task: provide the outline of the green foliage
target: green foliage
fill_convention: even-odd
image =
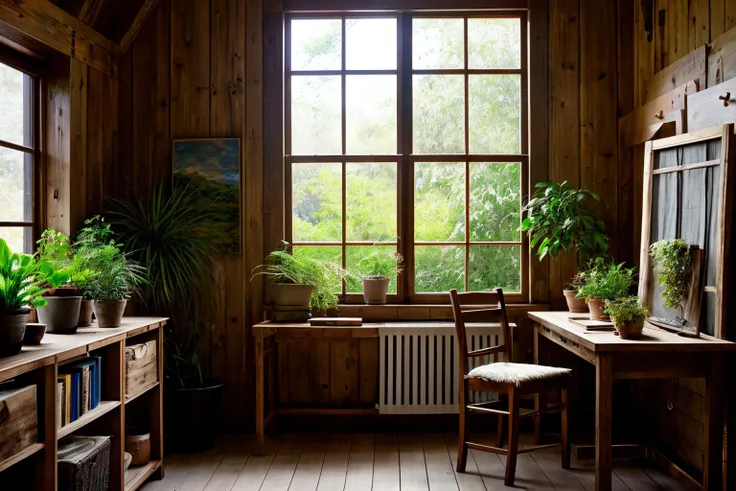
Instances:
[[[253,276],[262,275],[266,276],[271,283],[305,284],[314,287],[310,300],[310,307],[313,311],[322,312],[337,308],[338,300],[333,287],[335,275],[342,279],[350,275],[335,263],[325,262],[305,256],[287,253],[288,244],[284,243],[281,249],[272,252],[265,258],[264,263],[253,270]]]
[[[147,272],[148,281],[140,291],[140,295],[152,310],[171,319],[166,331],[167,376],[181,388],[202,386],[203,381],[198,352],[201,339],[219,302],[219,290],[215,287],[213,274],[218,245],[223,243],[223,236],[218,218],[222,212],[221,205],[205,199],[201,187],[184,184],[179,179],[172,189],[164,181],[154,187],[147,197],[140,197],[132,203],[115,199],[114,210],[110,214],[111,223],[120,234],[126,250]]]
[[[53,229],[47,229],[42,234],[40,239],[37,243],[37,254],[40,260],[49,263],[55,271],[64,273],[70,279],[63,286],[70,286],[79,289],[81,295],[87,296],[87,289],[91,280],[95,274],[90,265],[86,255],[78,253],[76,246],[72,245],[68,236]]]
[[[47,302],[42,295],[51,287],[60,285],[68,279],[63,273],[55,272],[51,265],[45,261],[39,261],[33,256],[11,252],[5,240],[0,238],[0,311],[16,310],[32,306],[37,308],[45,306]]]
[[[587,300],[594,298],[606,300],[606,301],[628,296],[631,288],[635,283],[636,272],[634,268],[624,268],[624,263],[617,264],[613,263],[607,263],[604,258],[596,258],[589,269],[581,272],[581,276],[584,283],[580,287],[576,298],[583,298]]]
[[[658,275],[657,280],[658,284],[663,287],[662,295],[665,301],[665,307],[682,310],[685,302],[691,273],[691,265],[689,249],[689,244],[680,239],[658,241],[650,246],[650,254],[654,261],[654,272]]]
[[[634,296],[627,296],[615,299],[607,300],[605,306],[605,314],[609,315],[616,326],[622,326],[633,322],[640,327],[643,327],[645,319],[649,316],[649,312],[647,308],[641,306],[638,297]]]
[[[403,256],[396,251],[387,250],[387,248],[374,248],[369,255],[363,256],[357,264],[358,272],[353,274],[361,279],[389,279],[393,276],[400,274],[403,269]]]
[[[604,253],[608,248],[608,238],[605,233],[605,223],[587,208],[587,199],[599,200],[599,196],[586,189],[573,190],[566,182],[560,183],[537,183],[535,195],[524,208],[527,214],[522,223],[521,230],[528,233],[531,247],[536,247],[540,261],[548,254],[555,258],[561,250],[575,249],[581,256],[583,261]]]

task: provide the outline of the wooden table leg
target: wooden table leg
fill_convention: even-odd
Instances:
[[[534,409],[539,412],[538,416],[535,419],[535,444],[539,445],[541,441],[542,408],[542,404],[547,404],[545,397],[542,393],[536,393],[534,396]],[[540,340],[539,325],[535,323],[534,326],[534,364],[540,364],[539,348]]]
[[[724,423],[724,397],[722,380],[726,372],[723,356],[719,354],[712,354],[709,373],[706,379],[706,395],[705,400],[706,404],[705,419],[705,446],[703,468],[703,490],[708,491],[721,489],[722,467],[722,454]]]
[[[256,374],[255,373],[256,395],[255,401],[256,407],[256,438],[255,453],[263,456],[265,436],[265,416],[264,412],[265,404],[264,375],[265,368],[264,365],[264,334],[262,329],[256,327],[255,340]]]
[[[612,487],[612,372],[612,359],[610,355],[596,355],[596,487],[596,491],[610,491]]]

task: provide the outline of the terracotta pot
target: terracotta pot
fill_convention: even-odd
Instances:
[[[606,321],[610,318],[604,314],[605,300],[598,298],[592,298],[588,300],[588,305],[590,313],[590,320],[602,320]]]
[[[94,312],[93,300],[83,299],[81,303],[79,318],[78,322],[77,327],[88,327],[92,324],[93,310]]]
[[[577,293],[578,295],[578,290],[566,289],[562,291],[565,297],[569,311],[573,313],[583,313],[588,312],[588,307],[586,304],[584,299],[576,298]]]
[[[57,334],[74,334],[76,331],[80,313],[80,309],[82,298],[81,296],[51,296],[46,298],[48,305],[38,308],[37,312],[39,323],[47,325],[47,332]]]
[[[30,309],[15,309],[5,311],[0,313],[0,357],[11,356],[20,352],[22,348],[28,317]]]
[[[616,333],[623,339],[637,339],[641,337],[642,333],[643,327],[634,322],[630,322],[625,324],[621,325],[614,324],[616,328]]]
[[[272,292],[275,306],[278,311],[280,307],[286,307],[286,310],[293,310],[298,307],[300,309],[309,310],[310,299],[313,289],[312,285],[298,284],[279,284],[272,285]]]
[[[150,463],[151,453],[151,448],[150,433],[144,433],[146,434],[135,435],[131,434],[126,436],[125,443],[125,451],[131,455],[131,464],[135,466],[144,465]]]
[[[377,305],[386,303],[389,281],[386,277],[382,279],[362,279],[362,285],[363,295],[365,303],[369,305]]]
[[[98,322],[98,326],[102,328],[116,328],[121,326],[127,299],[116,301],[100,301],[96,300],[93,302],[94,312]]]
[[[24,345],[39,345],[44,337],[47,327],[45,324],[37,323],[28,323],[26,327],[23,342]]]

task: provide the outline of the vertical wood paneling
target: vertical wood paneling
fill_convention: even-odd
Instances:
[[[638,8],[635,0],[618,0],[618,31],[617,35],[618,47],[617,61],[618,77],[617,83],[618,95],[617,113],[619,117],[629,113],[635,109],[634,80],[635,60],[634,49],[634,9]],[[618,225],[616,235],[619,239],[617,260],[632,263],[637,255],[638,248],[634,241],[623,239],[630,236],[631,226],[631,219],[637,208],[634,198],[634,176],[633,149],[619,149],[617,166],[618,180],[616,188],[618,193],[618,200],[616,209]],[[687,0],[685,0],[685,16],[687,13]]]
[[[644,10],[646,2],[635,2],[634,10],[635,18],[634,20],[635,24],[634,29],[635,61],[634,86],[636,106],[643,105],[645,95],[642,89],[645,80],[650,79],[654,73],[654,37],[653,32],[647,32],[647,20],[649,17],[654,18],[654,11],[653,7],[649,12]]]
[[[69,190],[70,139],[70,107],[69,62],[64,60],[53,64],[52,74],[44,80],[44,104],[46,128],[45,133],[46,140],[45,151],[46,194],[45,198],[46,208],[46,226],[64,232],[69,232],[68,222],[70,198],[67,194]]]
[[[133,77],[134,73],[132,63],[134,50],[130,49],[120,56],[118,80],[118,101],[119,115],[118,119],[119,137],[119,143],[118,164],[111,174],[112,180],[106,188],[106,194],[123,199],[130,199],[133,183],[132,169],[134,160],[133,155]]]
[[[616,102],[617,86],[617,55],[616,24],[609,21],[616,18],[616,4],[612,2],[597,3],[581,2],[581,58],[580,62],[581,90],[580,110],[581,116],[581,184],[586,185],[599,194],[601,199],[595,206],[609,231],[617,231],[617,106]],[[608,251],[615,256],[617,251],[615,240]]]
[[[711,41],[721,35],[726,29],[726,5],[730,0],[710,0],[710,41]]]
[[[553,0],[550,4],[550,40],[549,50],[550,106],[549,177],[552,182],[567,181],[573,188],[580,185],[580,77],[580,67],[579,52],[580,44],[579,0]],[[574,253],[561,253],[556,260],[550,261],[550,296],[552,304],[557,307],[565,306],[565,302],[562,291],[576,272],[577,261]],[[535,256],[531,261],[537,261]]]
[[[108,164],[109,150],[105,148],[105,134],[112,131],[109,121],[118,117],[108,113],[110,109],[107,95],[108,77],[96,70],[89,70],[87,112],[86,167],[86,198],[85,217],[102,211],[103,192],[102,187],[102,170]]]
[[[695,49],[710,41],[709,0],[691,0],[689,9],[690,23],[690,41],[689,46],[691,50]]]
[[[654,0],[655,7],[653,20],[654,30],[654,47],[655,51],[654,68],[655,72],[660,70],[669,64],[669,38],[667,34],[668,0]]]
[[[70,178],[69,197],[70,201],[69,220],[69,228],[68,233],[75,234],[86,218],[87,146],[88,112],[89,67],[74,59],[70,59],[70,120],[71,132],[70,155]]]

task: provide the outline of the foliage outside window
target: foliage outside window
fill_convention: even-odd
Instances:
[[[285,123],[287,236],[295,255],[336,262],[356,276],[386,274],[390,278],[389,293],[395,299],[430,300],[454,288],[463,291],[485,291],[500,287],[509,292],[525,293],[524,268],[527,261],[519,228],[528,162],[526,120],[526,49],[522,42],[526,34],[526,18],[521,14],[486,13],[472,14],[351,14],[322,16],[291,14],[286,23],[286,114]],[[334,289],[348,299],[361,291],[360,282],[334,276]],[[394,256],[398,252],[406,258],[402,275],[398,275]]]
[[[34,128],[35,79],[30,76],[0,62],[0,238],[4,238],[12,251],[28,253],[33,252],[34,237],[33,233],[34,217],[34,193],[35,141]]]

